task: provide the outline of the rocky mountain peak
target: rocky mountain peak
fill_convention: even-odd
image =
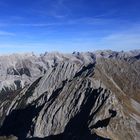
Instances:
[[[101,139],[124,140],[124,139],[131,140],[139,140],[140,134],[139,135],[140,127],[140,81],[139,83],[140,75],[140,51],[118,52],[107,50],[108,51],[85,52],[75,52],[71,54],[54,53],[46,53],[43,55],[25,55],[15,54],[8,56],[0,56],[0,73],[1,77],[0,86],[0,134],[4,137],[15,136],[14,139],[16,138],[20,140],[28,139],[65,140],[94,140]]]

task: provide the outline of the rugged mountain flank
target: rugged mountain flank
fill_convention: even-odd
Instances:
[[[140,81],[139,83],[140,75],[140,51],[124,52],[100,51],[95,53],[85,53],[61,54],[57,53],[40,55],[39,57],[35,56],[31,59],[32,65],[31,67],[27,67],[27,63],[25,63],[28,70],[23,70],[23,75],[28,75],[24,80],[29,83],[21,87],[11,90],[1,91],[0,96],[1,96],[0,103],[0,120],[1,124],[0,133],[1,136],[8,136],[13,135],[22,140],[26,139],[67,140],[92,140],[96,139],[129,140],[139,140],[140,134]],[[39,64],[43,67],[43,71],[37,72],[36,64]],[[20,81],[23,81],[21,73],[18,77]],[[15,78],[15,74],[9,70],[9,73]],[[13,68],[17,71],[18,68]]]

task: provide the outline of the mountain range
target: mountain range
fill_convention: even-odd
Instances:
[[[140,133],[140,50],[135,50],[127,52],[123,51],[119,52],[107,50],[106,51],[86,52],[74,52],[71,54],[66,54],[55,52],[37,55],[33,53],[2,55],[0,57],[0,135],[1,135],[0,139],[4,139],[35,140],[102,140],[139,140]]]

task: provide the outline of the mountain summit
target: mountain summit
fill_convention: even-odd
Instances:
[[[26,140],[37,140],[41,139],[52,140],[105,140],[109,139],[116,140],[139,140],[140,134],[140,65],[140,51],[120,52],[109,51],[86,52],[86,53],[75,52],[71,54],[51,53],[47,53],[39,55],[29,54],[16,54],[4,56],[0,56],[0,79],[0,135],[4,138],[14,135],[13,139]]]

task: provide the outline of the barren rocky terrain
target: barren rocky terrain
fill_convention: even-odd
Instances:
[[[140,51],[138,50],[126,52],[117,52],[108,50],[108,51],[84,52],[86,53],[75,52],[71,54],[51,53],[47,53],[39,55],[32,54],[16,54],[0,56],[0,131],[1,139],[6,139],[33,140],[37,139],[56,140],[105,140],[109,139],[114,140],[139,140],[140,133]]]

